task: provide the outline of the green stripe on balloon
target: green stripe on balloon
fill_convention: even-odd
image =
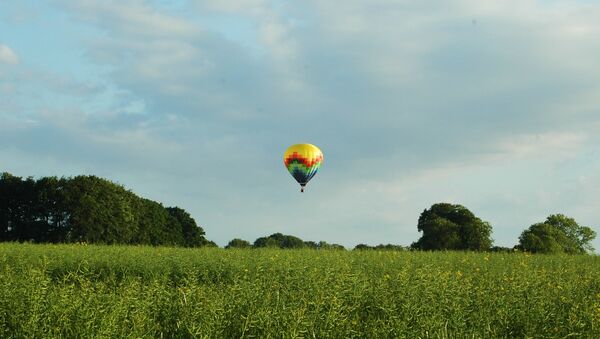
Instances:
[[[291,171],[298,170],[299,170],[307,174],[310,174],[310,172],[320,167],[320,163],[314,165],[310,167],[308,167],[303,164],[295,162],[294,162],[287,166],[288,171],[293,172]]]

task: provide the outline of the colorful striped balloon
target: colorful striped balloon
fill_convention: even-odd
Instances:
[[[323,160],[323,154],[319,148],[311,144],[296,144],[289,147],[284,154],[284,164],[290,173],[301,186],[301,192],[304,192],[304,187],[317,172],[320,167]]]

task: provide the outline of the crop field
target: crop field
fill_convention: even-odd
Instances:
[[[141,337],[145,338],[200,337],[224,338],[237,337],[286,338],[297,337],[344,338],[540,337],[600,337],[600,256],[552,256],[511,253],[492,253],[290,250],[266,249],[227,250],[215,248],[188,249],[127,246],[37,245],[7,243],[0,245],[0,338],[94,337]]]

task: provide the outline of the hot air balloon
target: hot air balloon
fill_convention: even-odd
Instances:
[[[317,172],[320,167],[323,160],[323,154],[319,148],[311,144],[296,144],[289,147],[284,154],[284,164],[290,173],[301,186],[301,192],[304,192],[304,188],[305,186]]]

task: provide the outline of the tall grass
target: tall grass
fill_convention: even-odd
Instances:
[[[442,252],[437,253],[356,251],[185,249],[114,246],[0,244],[0,338],[91,337],[212,337],[216,338],[245,337],[289,338],[294,337],[342,338],[433,337],[600,337],[600,257]]]

